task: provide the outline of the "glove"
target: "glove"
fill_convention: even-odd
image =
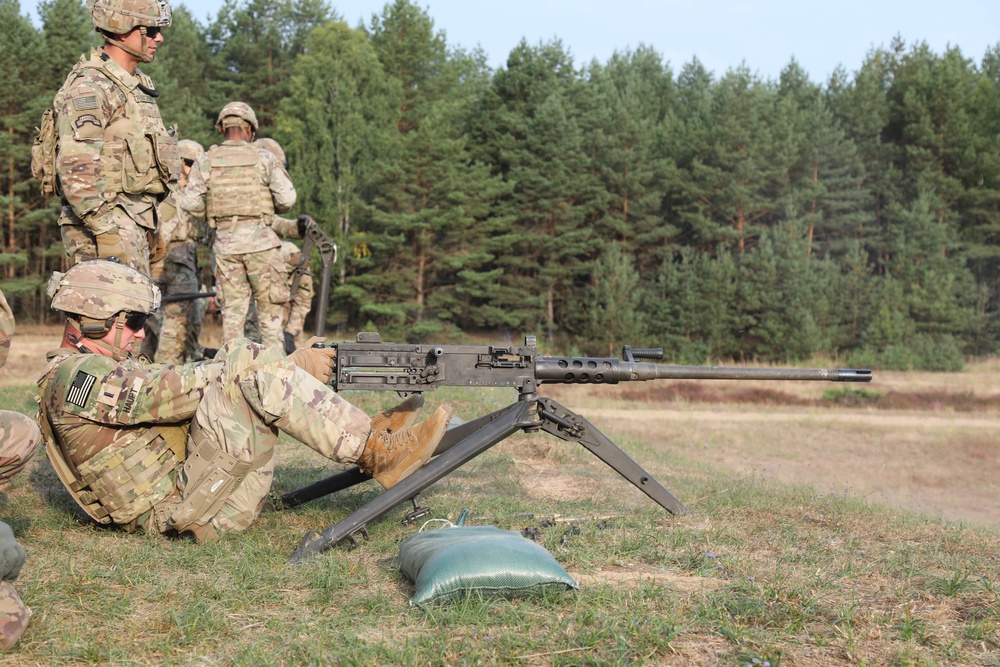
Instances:
[[[26,553],[16,540],[12,530],[8,524],[0,521],[0,579],[9,580],[16,579],[26,559]]]
[[[111,257],[116,257],[123,261],[126,259],[127,255],[120,236],[117,229],[104,232],[95,236],[98,258],[103,259],[107,259]]]
[[[149,237],[149,260],[151,264],[156,263],[165,258],[167,251],[167,244],[162,234],[157,231],[147,233]]]
[[[283,331],[284,343],[284,348],[286,355],[291,355],[295,350],[295,336],[288,331]]]
[[[333,371],[336,357],[336,348],[312,347],[316,343],[322,343],[326,339],[314,336],[307,341],[305,346],[296,350],[288,357],[296,365],[301,368],[324,384],[328,382]]]
[[[303,240],[306,236],[306,231],[310,225],[315,224],[311,217],[307,215],[300,215],[297,219],[297,227],[298,237]]]

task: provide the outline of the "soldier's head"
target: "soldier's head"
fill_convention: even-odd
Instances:
[[[95,29],[102,34],[107,43],[122,50],[143,62],[152,62],[155,57],[155,52],[162,39],[161,30],[171,25],[171,10],[167,0],[86,0]]]
[[[179,155],[182,161],[182,165],[181,182],[184,183],[195,161],[202,156],[205,152],[204,148],[198,142],[188,139],[183,139],[178,142]]]
[[[245,103],[236,101],[226,104],[220,112],[216,124],[216,129],[228,138],[238,138],[236,135],[237,131],[246,135],[243,139],[251,142],[258,129],[258,121],[252,108]]]
[[[266,138],[258,138],[254,143],[260,148],[272,154],[285,167],[286,171],[288,167],[285,152],[279,143],[274,139],[264,137]]]
[[[64,273],[55,272],[48,283],[47,294],[52,298],[51,307],[66,317],[65,340],[82,351],[95,352],[121,360],[130,354],[133,342],[144,338],[143,326],[148,316],[160,306],[160,291],[150,278],[135,269],[115,261],[98,259],[81,262]]]

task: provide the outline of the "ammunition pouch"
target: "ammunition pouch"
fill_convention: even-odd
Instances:
[[[192,443],[194,448],[185,461],[184,472],[187,479],[183,500],[170,518],[170,525],[180,533],[195,525],[204,525],[217,514],[231,494],[242,482],[248,474],[267,464],[273,455],[273,447],[253,461],[242,461],[223,451],[210,441],[204,440],[200,443]]]

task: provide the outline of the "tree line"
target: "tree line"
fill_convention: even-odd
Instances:
[[[615,53],[607,62],[576,63],[561,41],[518,45],[495,71],[481,51],[451,46],[425,10],[408,0],[393,0],[366,24],[352,28],[323,0],[229,0],[206,26],[179,5],[154,63],[143,67],[159,88],[163,119],[206,147],[219,141],[213,127],[218,111],[229,100],[251,103],[261,123],[260,133],[282,143],[299,196],[295,213],[310,213],[340,245],[327,324],[344,332],[378,329],[386,340],[458,340],[471,333],[516,341],[527,332],[566,351],[607,355],[624,344],[664,347],[673,360],[690,364],[721,360],[793,362],[820,355],[876,368],[958,369],[964,357],[998,353],[1000,317],[1000,43],[975,62],[954,46],[943,53],[899,39],[861,55],[853,73],[839,67],[824,83],[814,83],[793,59],[773,81],[743,65],[716,76],[694,58],[676,71],[648,46]],[[49,0],[40,7],[41,27],[36,29],[14,0],[0,0],[0,59],[8,75],[0,81],[0,191],[3,289],[23,317],[46,318],[45,280],[63,264],[56,200],[42,198],[30,173],[30,149],[39,117],[79,56],[99,43],[80,0]]]

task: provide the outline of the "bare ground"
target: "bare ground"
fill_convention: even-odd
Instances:
[[[1000,411],[903,410],[785,405],[620,401],[621,387],[545,386],[543,393],[576,410],[612,437],[630,437],[676,453],[678,457],[701,461],[742,474],[771,478],[782,482],[815,485],[820,493],[849,494],[946,518],[1000,527],[1000,441]],[[943,392],[956,395],[991,396],[1000,370],[996,362],[978,363],[964,373],[897,373],[876,371],[872,383],[858,386],[871,391]],[[0,370],[0,387],[33,384],[43,368],[45,352],[59,345],[59,331],[52,327],[20,327],[6,366]],[[518,461],[526,488],[533,493],[586,493],[588,480],[562,479],[551,469],[542,475],[531,460]],[[799,397],[815,399],[832,386],[827,383],[784,382],[765,385]],[[210,323],[203,334],[203,344],[218,345],[219,327]],[[669,472],[663,484],[670,488]],[[698,499],[680,499],[689,504]]]

